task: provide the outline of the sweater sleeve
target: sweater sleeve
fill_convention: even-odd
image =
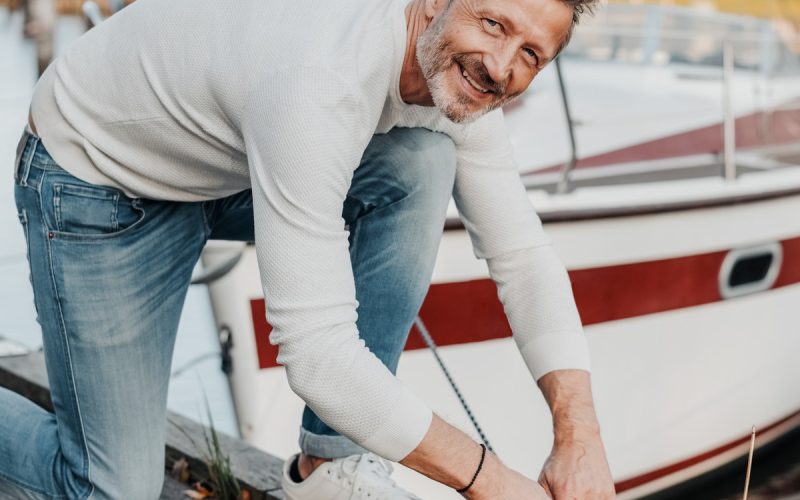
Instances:
[[[485,259],[512,330],[514,339],[532,375],[537,380],[550,371],[561,369],[589,369],[588,349],[566,270],[552,247],[522,183],[505,130],[502,112],[498,110],[488,114],[470,126],[466,138],[458,147],[458,163],[454,192],[454,198],[461,217],[471,238],[476,257]]]
[[[250,172],[253,195],[256,249],[269,322],[273,328],[269,341],[279,347],[278,362],[285,366],[290,387],[329,425],[358,444],[390,460],[400,461],[422,441],[432,418],[431,410],[399,381],[365,345],[358,335],[354,280],[348,250],[348,235],[341,216],[343,204],[355,170],[371,135],[368,114],[356,94],[335,72],[299,67],[279,73],[288,83],[278,92],[275,84],[258,86],[251,91],[242,126]]]

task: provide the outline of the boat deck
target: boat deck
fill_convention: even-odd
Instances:
[[[720,178],[724,172],[724,164],[719,156],[709,154],[643,162],[635,162],[613,165],[577,168],[570,173],[570,189],[606,186],[657,183],[668,181],[697,179],[702,178]],[[771,147],[737,153],[736,176],[781,169],[800,168],[800,145]],[[531,173],[523,177],[526,187],[531,190],[542,190],[548,193],[556,193],[558,184],[562,176],[561,172]]]

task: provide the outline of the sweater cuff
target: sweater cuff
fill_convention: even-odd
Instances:
[[[590,371],[590,359],[588,345],[584,334],[580,332],[572,332],[562,331],[538,335],[519,349],[522,356],[532,376],[536,381],[549,372],[564,369],[577,369]]]
[[[429,429],[432,419],[432,411],[421,399],[402,384],[402,391],[397,402],[388,419],[371,437],[359,444],[365,448],[391,461],[398,462],[412,452],[421,442]]]

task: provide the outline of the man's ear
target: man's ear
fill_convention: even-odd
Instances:
[[[425,4],[424,11],[426,18],[431,19],[444,9],[451,0],[425,0]]]

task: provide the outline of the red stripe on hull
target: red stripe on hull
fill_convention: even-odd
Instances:
[[[715,124],[627,147],[610,152],[579,159],[575,168],[586,168],[633,162],[654,160],[702,154],[719,154],[723,149],[723,124]],[[770,145],[790,144],[797,141],[800,128],[800,109],[789,109],[769,113],[759,112],[736,118],[736,145],[739,150]],[[561,171],[564,165],[554,165],[544,168],[523,172],[522,175]],[[796,101],[786,105],[797,106],[800,102]],[[770,124],[768,128],[763,127],[765,123]]]
[[[278,348],[270,344],[268,338],[272,329],[271,325],[267,322],[266,313],[265,300],[261,298],[259,299],[252,299],[250,302],[256,345],[257,356],[260,369],[269,368],[278,366],[277,360]]]
[[[427,328],[436,339],[437,345],[451,345],[488,340],[510,336],[512,332],[504,313],[503,307],[498,298],[496,285],[489,278],[471,281],[439,284],[432,284],[420,310],[419,315]],[[414,325],[405,350],[425,348],[426,346]]]
[[[718,283],[718,275],[727,251],[707,254],[591,269],[571,271],[570,276],[577,305],[584,325],[588,325],[705,304],[721,300]]]
[[[722,300],[718,287],[719,272],[727,252],[714,252],[683,257],[588,269],[569,271],[574,294],[583,325],[589,325],[707,304]],[[431,286],[420,311],[420,316],[439,346],[456,345],[509,337],[512,333],[497,294],[496,285],[488,278],[471,281],[435,284]],[[264,299],[253,299],[251,305],[260,368],[276,367],[277,348],[268,343],[267,337],[271,329],[265,318]],[[800,237],[781,241],[783,249],[783,265],[774,288],[800,283]],[[405,350],[420,349],[426,347],[418,334],[411,334]]]
[[[783,265],[774,286],[779,287],[785,286],[800,282],[800,256],[800,238],[786,240],[781,242],[783,254]]]

